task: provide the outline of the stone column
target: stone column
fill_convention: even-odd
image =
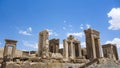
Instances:
[[[64,57],[67,58],[68,58],[68,44],[67,40],[63,40],[64,44],[63,43],[64,49]]]
[[[6,44],[5,43],[4,50],[3,57],[7,56],[8,49],[8,45]]]
[[[42,46],[41,51],[42,49],[41,53],[42,51],[42,57],[45,58],[46,58],[46,53],[47,53],[46,49],[47,51],[46,44],[46,40],[44,32],[43,34],[43,38],[42,39],[44,40],[40,41],[44,43],[40,45]]]
[[[78,47],[79,55],[80,59],[82,56],[81,51],[81,47],[80,43],[78,43]]]
[[[56,53],[60,52],[57,50],[59,50],[59,46],[57,44],[56,47]]]
[[[71,58],[74,58],[74,50],[73,41],[70,42],[71,50]]]
[[[98,43],[98,52],[99,50],[98,54],[98,58],[102,57],[101,49],[100,40],[99,38],[97,39]]]
[[[75,45],[74,44],[72,45],[73,49],[72,47],[73,51],[73,58],[75,58]]]
[[[92,39],[91,37],[92,41],[92,47],[93,51],[92,49],[92,54],[91,58],[95,59],[96,58],[96,54],[95,45],[94,37],[95,36],[91,35]]]
[[[16,47],[15,46],[17,45],[14,45],[12,49],[12,57],[11,55],[12,58],[15,57],[15,53]]]
[[[46,50],[46,56],[49,57],[49,40],[46,40],[46,46],[45,44]]]

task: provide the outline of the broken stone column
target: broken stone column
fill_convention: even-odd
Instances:
[[[39,34],[39,38],[38,47],[38,56],[40,57],[47,58],[49,54],[48,55],[49,51],[49,42],[48,37],[49,33],[48,30],[43,30],[45,31],[41,31]]]

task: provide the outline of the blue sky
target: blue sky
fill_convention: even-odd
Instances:
[[[82,47],[85,47],[85,41],[84,30],[88,28],[92,28],[97,30],[100,31],[100,37],[101,45],[107,43],[115,43],[117,44],[119,55],[120,53],[120,0],[0,0],[0,47],[4,47],[4,43],[5,45],[4,39],[11,39],[18,40],[17,47],[17,49],[24,50],[37,50],[38,37],[38,33],[43,30],[46,29],[48,29],[50,33],[49,39],[55,38],[59,38],[60,40],[60,45],[62,45],[63,41],[63,39],[66,39],[69,34],[73,34],[76,38],[80,40],[81,42]]]

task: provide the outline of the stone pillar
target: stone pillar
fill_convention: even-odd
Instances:
[[[58,53],[59,53],[59,44],[54,46],[56,46],[56,48],[55,52]]]
[[[100,39],[99,38],[97,39],[98,43],[98,54],[97,52],[98,58],[102,57],[101,48],[100,43]]]
[[[79,55],[80,59],[82,56],[81,51],[81,47],[79,42],[78,45]]]
[[[49,32],[48,34],[48,30],[45,30],[41,32],[40,31],[39,36],[38,49],[38,56],[41,57],[47,58],[46,57],[48,56],[46,56],[48,53],[49,49],[48,36]],[[46,55],[46,53],[47,53],[47,54]]]
[[[72,41],[70,42],[71,50],[71,58],[74,58],[74,46]]]
[[[7,56],[8,50],[8,45],[6,43],[4,47],[3,57]]]
[[[49,40],[46,40],[46,56],[49,57]]]
[[[68,44],[66,39],[62,41],[65,43],[63,44],[64,48],[64,52],[62,53],[64,53],[64,57],[67,58],[68,58]]]
[[[119,60],[117,49],[116,45],[114,45],[113,48],[115,56],[115,59],[118,60]]]
[[[93,35],[91,35],[92,39],[91,37],[92,41],[92,53],[93,57],[90,58],[95,59],[96,58],[96,54],[95,43],[94,44],[95,40],[93,36]]]
[[[16,47],[15,46],[17,45],[14,45],[12,49],[12,58],[15,57],[15,53]]]

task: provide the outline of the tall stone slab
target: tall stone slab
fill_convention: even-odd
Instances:
[[[101,52],[100,39],[99,35],[100,37],[100,33],[97,31],[90,28],[86,30],[84,30],[84,31],[86,38],[86,42],[87,56],[88,59],[93,59],[102,57]]]

